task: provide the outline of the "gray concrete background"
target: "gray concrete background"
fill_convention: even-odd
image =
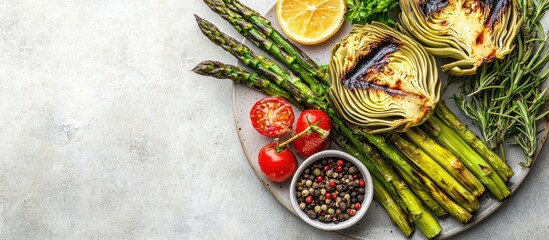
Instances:
[[[231,82],[194,75],[189,69],[202,60],[213,59],[233,63],[234,59],[203,37],[194,23],[193,13],[212,20],[229,33],[235,32],[200,1],[150,0],[43,1],[21,0],[0,2],[0,239],[307,239],[330,239],[334,236],[308,226],[285,210],[262,186],[245,160],[234,127],[231,98]],[[519,191],[506,202],[504,207],[480,224],[460,235],[455,239],[542,239],[549,235],[548,205],[549,193],[547,182],[549,171],[547,159],[540,159]],[[259,11],[264,11],[273,0],[241,0]],[[384,236],[366,236],[380,239]]]

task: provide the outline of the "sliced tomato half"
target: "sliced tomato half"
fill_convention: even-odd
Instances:
[[[275,137],[283,134],[292,128],[294,120],[294,113],[291,104],[284,99],[279,97],[268,97],[261,99],[254,104],[250,112],[250,117],[253,127],[261,134],[268,137]]]

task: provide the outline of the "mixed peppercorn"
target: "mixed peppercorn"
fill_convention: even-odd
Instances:
[[[355,215],[360,208],[364,199],[365,189],[365,182],[357,167],[350,162],[342,159],[326,158],[315,162],[304,170],[296,184],[296,197],[300,208],[310,219],[317,219],[322,222],[327,223],[332,222],[336,224],[344,221]]]

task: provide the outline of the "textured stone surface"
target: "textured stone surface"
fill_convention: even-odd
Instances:
[[[233,63],[234,59],[203,37],[194,23],[193,13],[214,21],[231,34],[236,33],[200,1],[151,0],[41,1],[22,0],[0,2],[0,239],[316,239],[332,239],[333,235],[309,227],[284,209],[257,180],[244,158],[234,127],[231,98],[231,83],[193,74],[190,69],[201,60],[212,59]],[[546,181],[549,177],[548,155],[544,154],[520,190],[506,202],[504,207],[482,223],[459,235],[456,239],[541,239],[549,234],[549,223],[547,219],[549,191]],[[262,12],[273,0],[241,0]],[[366,236],[375,239],[384,239],[388,236]]]

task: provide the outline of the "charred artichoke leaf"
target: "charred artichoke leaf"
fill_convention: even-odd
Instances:
[[[439,99],[441,84],[439,80],[434,57],[412,38],[401,33],[380,23],[375,22],[364,26],[357,25],[352,29],[349,36],[338,43],[332,49],[329,66],[330,84],[329,97],[342,117],[348,122],[369,133],[379,133],[393,130],[398,131],[404,131],[423,122],[432,112]]]
[[[520,30],[522,19],[519,14],[517,0],[400,0],[401,13],[400,18],[401,30],[412,36],[423,45],[432,55],[449,58],[456,60],[442,66],[442,70],[450,74],[459,76],[475,74],[479,66],[496,58],[502,59],[513,50],[513,40]]]

